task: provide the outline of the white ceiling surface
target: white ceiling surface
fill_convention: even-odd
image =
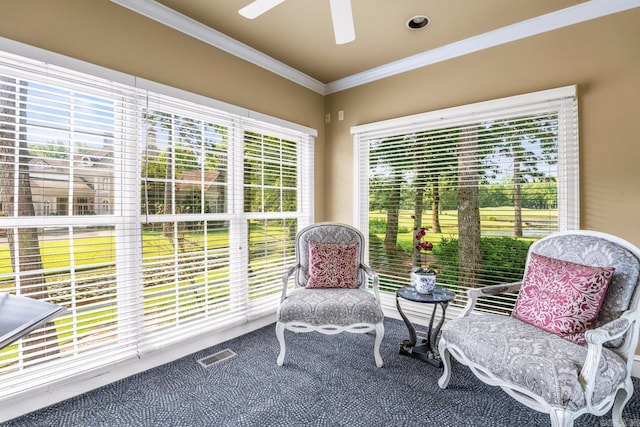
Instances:
[[[328,0],[287,0],[253,20],[242,17],[237,11],[253,0],[110,0],[118,4],[235,55],[322,94],[329,94],[438,62],[505,43],[633,8],[640,7],[640,0],[398,0],[351,0],[356,37],[352,43],[336,45]],[[409,30],[404,23],[415,15],[427,15],[431,23],[422,30]]]

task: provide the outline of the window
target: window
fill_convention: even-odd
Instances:
[[[103,214],[110,214],[111,212],[110,205],[110,201],[107,199],[103,199],[101,205],[101,211],[98,213]]]
[[[114,73],[115,81],[0,52],[0,160],[0,204],[2,208],[0,244],[0,291],[30,296],[66,306],[68,312],[13,345],[0,350],[0,400],[40,386],[133,358],[205,332],[228,327],[277,310],[283,269],[295,260],[292,235],[313,221],[313,130],[250,112],[192,94]]]
[[[368,234],[369,264],[381,274],[381,287],[389,292],[410,283],[410,270],[418,268],[432,268],[437,271],[439,284],[457,292],[456,305],[463,305],[468,288],[515,281],[522,277],[527,249],[532,242],[556,230],[579,228],[577,111],[575,86],[556,89],[359,126],[352,128],[355,141],[358,197],[356,210],[358,226]],[[480,304],[481,309],[492,311],[510,311],[513,297]]]

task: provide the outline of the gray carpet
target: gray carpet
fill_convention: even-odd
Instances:
[[[441,370],[418,360],[399,355],[399,343],[408,336],[406,327],[401,321],[385,319],[386,332],[381,351],[386,367],[376,368],[372,353],[373,337],[369,335],[349,334],[326,336],[314,333],[298,334],[287,332],[288,350],[284,366],[276,367],[278,345],[273,325],[219,345],[2,424],[6,427],[45,426],[146,426],[364,426],[477,426],[506,427],[549,426],[548,416],[529,409],[510,398],[498,388],[485,385],[476,379],[466,367],[456,363],[448,390],[440,390],[437,383]],[[640,425],[640,381],[634,378],[635,392],[624,413],[628,426]],[[198,359],[225,348],[231,348],[238,355],[206,369],[196,363]],[[596,417],[585,415],[577,420],[575,427],[601,427],[611,425],[610,416]]]

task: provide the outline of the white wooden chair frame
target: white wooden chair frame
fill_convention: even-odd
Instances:
[[[324,292],[328,294],[334,291],[329,289],[304,289],[308,279],[308,242],[312,240],[328,243],[348,243],[357,242],[360,246],[358,276],[358,288],[352,290],[363,296],[373,295],[375,305],[381,316],[383,316],[380,300],[378,274],[363,262],[365,238],[360,231],[348,225],[333,223],[318,223],[307,227],[299,232],[296,238],[296,264],[287,269],[282,277],[283,283],[280,309],[278,311],[278,320],[276,324],[276,335],[280,345],[280,351],[276,361],[279,366],[283,365],[286,351],[285,330],[301,333],[314,332],[329,335],[339,334],[344,332],[359,333],[375,332],[375,337],[373,349],[375,362],[378,367],[383,367],[383,360],[380,354],[380,348],[384,334],[384,325],[382,319],[376,323],[364,322],[357,322],[350,324],[327,323],[321,324],[302,318],[286,321],[280,321],[282,305],[288,299],[288,292]],[[295,279],[295,289],[289,291],[289,281],[292,275]],[[335,292],[349,291],[340,289]]]
[[[599,327],[586,332],[587,353],[579,375],[579,381],[582,385],[586,405],[578,410],[572,411],[566,408],[550,405],[539,395],[524,387],[506,381],[481,365],[471,360],[459,346],[448,342],[444,336],[439,343],[439,352],[444,364],[444,371],[437,384],[443,389],[448,386],[452,374],[450,355],[469,368],[482,381],[490,385],[498,386],[519,402],[533,409],[550,415],[550,419],[552,427],[571,427],[575,419],[587,412],[599,416],[612,409],[612,420],[614,427],[624,426],[623,411],[633,392],[631,377],[633,360],[638,341],[640,318],[640,287],[637,282],[628,309],[616,319]],[[604,343],[621,337],[625,339],[621,346],[611,349],[625,361],[627,369],[624,381],[620,382],[612,393],[596,404],[592,401],[597,370],[601,359]],[[513,284],[489,286],[468,291],[468,301],[460,317],[465,317],[471,314],[479,297],[517,291],[522,283]],[[555,233],[547,237],[577,234],[603,239],[617,244],[626,249],[640,260],[640,249],[629,243],[614,236],[592,231],[572,231]],[[530,251],[535,251],[536,246],[542,239],[531,246]]]

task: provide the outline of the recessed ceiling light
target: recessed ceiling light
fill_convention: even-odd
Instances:
[[[406,25],[406,27],[412,30],[414,30],[421,29],[425,27],[429,24],[430,20],[427,16],[423,15],[417,15],[407,20]]]

